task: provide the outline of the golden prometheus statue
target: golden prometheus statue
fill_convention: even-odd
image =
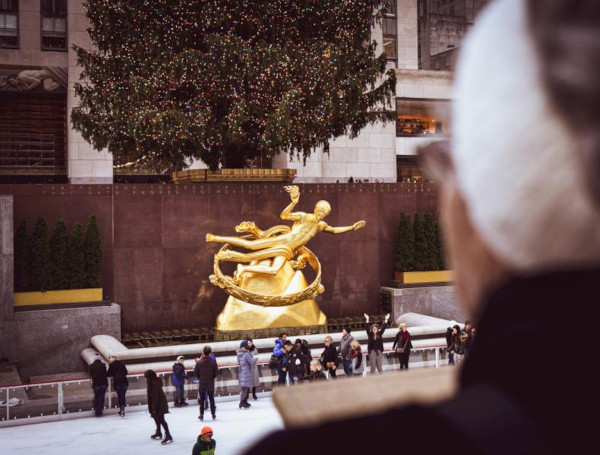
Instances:
[[[331,213],[330,203],[323,200],[317,202],[313,213],[292,212],[301,197],[298,186],[293,185],[284,187],[291,197],[291,203],[279,214],[282,220],[293,221],[293,225],[276,225],[262,232],[253,222],[245,221],[235,227],[236,232],[247,233],[240,237],[206,234],[206,242],[219,242],[224,244],[214,256],[214,274],[210,276],[210,281],[225,290],[230,296],[223,310],[217,319],[217,330],[226,331],[286,327],[325,325],[326,318],[314,299],[325,290],[321,283],[321,266],[319,260],[305,245],[320,232],[339,234],[365,227],[365,221],[358,221],[351,226],[341,227],[330,227],[323,219]],[[233,276],[224,275],[220,269],[220,261],[238,262]],[[308,263],[314,271],[316,276],[312,283],[308,283],[302,271]],[[244,248],[250,252],[239,252],[231,247]]]

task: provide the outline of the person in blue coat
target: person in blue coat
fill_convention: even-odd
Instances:
[[[174,397],[174,406],[176,407],[187,406],[188,404],[185,399],[185,390],[184,388],[186,379],[186,375],[184,363],[185,358],[181,355],[177,357],[177,361],[173,365],[172,382],[175,388]]]

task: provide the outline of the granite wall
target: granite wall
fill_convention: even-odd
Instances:
[[[70,372],[87,371],[87,366],[81,358],[81,351],[90,347],[90,340],[93,335],[108,334],[118,339],[121,337],[120,306],[114,303],[109,306],[102,306],[24,311],[15,312],[13,321],[7,327],[10,337],[6,357],[11,361],[15,360],[22,379],[32,376]]]
[[[14,286],[13,282],[14,278],[13,269],[14,258],[13,241],[13,196],[0,194],[0,358],[6,358],[7,345],[10,341],[7,331],[7,324],[13,319],[13,292]]]
[[[206,232],[235,236],[234,227],[242,221],[253,220],[263,229],[280,223],[279,214],[290,200],[282,184],[207,183],[179,185],[162,184],[126,185],[0,185],[0,193],[14,196],[14,226],[25,220],[31,228],[37,216],[45,216],[52,226],[60,216],[67,220],[70,230],[74,222],[84,223],[90,214],[96,215],[103,240],[103,284],[105,297],[121,305],[123,332],[209,326],[213,325],[226,300],[226,293],[210,284],[208,277],[212,272],[214,254],[221,245],[205,243]],[[308,246],[321,259],[325,292],[319,298],[320,306],[328,317],[353,316],[379,312],[379,288],[392,280],[396,234],[400,213],[436,211],[437,196],[433,187],[426,184],[405,183],[391,184],[357,184],[300,184],[301,198],[296,210],[312,211],[316,202],[323,198],[331,203],[332,212],[326,221],[332,226],[347,226],[362,218],[368,222],[365,228],[337,236],[321,233]]]
[[[53,374],[57,372],[79,372],[87,369],[80,357],[81,350],[90,347],[90,337],[99,334],[110,334],[119,340],[121,336],[121,321],[120,308],[117,304],[89,307],[15,311],[13,304],[14,285],[13,220],[14,203],[13,196],[2,195],[0,199],[0,358],[15,362],[22,378],[34,375]]]
[[[466,317],[464,310],[462,309],[456,299],[453,286],[449,285],[431,286],[398,288],[382,287],[382,290],[392,293],[392,319],[395,320],[401,315],[405,313],[416,313],[448,320],[453,320],[459,322],[464,322]]]

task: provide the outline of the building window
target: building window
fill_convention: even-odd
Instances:
[[[397,62],[397,27],[396,4],[396,0],[391,0],[387,3],[385,15],[382,22],[383,38],[383,49],[389,61]]]
[[[67,51],[67,7],[66,0],[41,0],[41,28],[42,50]]]
[[[426,182],[427,179],[420,167],[418,165],[418,160],[417,156],[396,156],[397,172],[397,182]]]
[[[18,0],[0,0],[0,48],[19,48],[18,24],[19,22],[18,13]]]
[[[447,135],[449,132],[450,101],[442,100],[397,99],[397,110],[396,137],[420,137],[438,135]]]

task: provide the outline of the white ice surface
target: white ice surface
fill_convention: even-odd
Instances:
[[[280,416],[273,404],[270,396],[259,396],[258,401],[250,401],[252,407],[247,410],[239,410],[239,401],[217,401],[217,420],[213,421],[209,413],[205,415],[205,422],[197,420],[199,410],[197,404],[190,400],[190,406],[182,408],[173,408],[170,402],[170,413],[166,415],[166,420],[175,441],[163,447],[159,441],[150,439],[150,435],[154,433],[155,424],[143,407],[137,407],[123,418],[115,414],[106,414],[98,419],[94,417],[5,428],[0,428],[0,454],[5,455],[14,454],[25,455],[42,454],[46,455],[137,454],[151,455],[190,454],[201,429],[205,425],[212,427],[217,444],[216,455],[231,455],[243,453],[251,444],[272,431],[283,427]]]

